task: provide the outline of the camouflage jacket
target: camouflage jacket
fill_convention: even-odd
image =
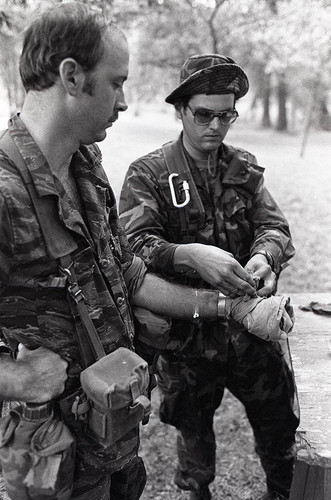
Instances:
[[[259,250],[267,250],[273,258],[275,272],[279,272],[283,263],[290,259],[294,253],[287,221],[274,200],[264,185],[263,169],[257,165],[255,157],[246,151],[223,144],[220,148],[217,165],[209,173],[207,168],[198,168],[195,162],[184,152],[189,164],[192,176],[205,210],[205,224],[197,230],[195,242],[214,245],[231,252],[243,266],[253,254]],[[183,208],[175,208],[172,202],[168,179],[168,173],[161,148],[131,163],[123,185],[119,207],[120,217],[133,250],[144,258],[147,266],[154,270],[168,274],[175,274],[173,266],[173,254],[177,244],[182,242],[179,212]],[[244,161],[243,168],[240,172],[229,169],[229,164],[235,155]],[[176,142],[183,149],[181,138]]]
[[[77,279],[85,297],[89,311],[106,352],[110,352],[121,346],[132,348],[134,331],[129,300],[139,286],[146,271],[143,261],[133,254],[118,218],[114,196],[101,164],[101,155],[97,146],[82,146],[73,156],[70,167],[76,180],[84,210],[84,220],[78,212],[58,179],[53,175],[42,153],[18,116],[11,120],[9,131],[23,157],[30,172],[39,196],[52,196],[57,198],[59,216],[78,243],[78,249],[73,259]],[[2,339],[14,349],[19,341],[28,346],[43,346],[57,352],[71,362],[66,388],[66,393],[78,387],[81,368],[81,358],[74,332],[74,323],[66,295],[66,283],[58,268],[58,262],[48,256],[36,215],[26,188],[14,163],[0,150],[0,328]],[[121,456],[121,447],[128,453],[128,443],[118,445],[115,455]],[[137,442],[131,444],[133,450]]]

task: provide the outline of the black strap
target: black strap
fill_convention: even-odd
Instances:
[[[29,193],[33,205],[35,209],[48,254],[55,259],[60,259],[60,270],[67,278],[69,301],[72,311],[74,317],[79,316],[82,324],[75,322],[78,340],[84,365],[89,366],[105,355],[104,349],[87,309],[84,296],[78,285],[71,256],[71,253],[78,248],[77,244],[68,230],[61,222],[58,215],[55,197],[39,197],[29,171],[26,166],[23,157],[7,130],[0,139],[0,147],[14,163],[18,170]]]
[[[163,144],[162,149],[164,158],[169,174],[175,173],[179,174],[181,181],[185,180],[189,183],[190,193],[190,202],[184,207],[178,208],[181,227],[184,242],[194,242],[199,228],[203,228],[205,224],[205,210],[192,175],[187,159],[181,146],[178,140]]]
[[[11,158],[19,172],[29,193],[34,206],[44,239],[48,254],[55,259],[59,258],[72,252],[77,249],[77,244],[70,234],[66,227],[62,224],[58,216],[57,207],[54,199],[52,196],[40,198],[33,182],[29,171],[26,167],[24,160],[10,135],[8,131],[0,138],[0,148]]]

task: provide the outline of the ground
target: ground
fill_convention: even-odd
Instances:
[[[284,134],[269,130],[258,130],[248,121],[240,118],[227,135],[227,141],[233,145],[245,148],[256,155],[260,164],[266,168],[265,175],[267,185],[289,221],[297,253],[289,268],[284,270],[279,286],[279,293],[331,291],[331,234],[330,230],[331,198],[331,133],[313,131],[310,136],[304,157],[300,159],[301,136]],[[254,451],[252,435],[242,405],[227,393],[215,419],[215,431],[217,438],[217,476],[212,487],[215,500],[257,500],[264,490],[264,475]],[[127,167],[131,161],[177,136],[181,125],[175,121],[174,114],[164,108],[156,113],[147,108],[138,118],[128,110],[108,132],[108,137],[101,145],[104,158],[104,164],[116,195],[118,197]],[[188,496],[177,489],[172,479],[176,464],[175,435],[173,428],[158,421],[158,395],[156,389],[153,394],[153,413],[148,424],[142,428],[141,441],[141,454],[145,459],[148,476],[148,482],[141,500],[169,500],[184,499]]]
[[[264,475],[254,450],[252,433],[247,421],[243,407],[230,393],[226,392],[223,402],[216,415],[214,423],[217,445],[217,471],[216,478],[211,487],[214,500],[257,500],[265,490],[264,481]],[[188,499],[188,494],[179,490],[173,481],[173,476],[176,465],[176,456],[174,452],[176,439],[175,433],[172,427],[159,422],[157,411],[159,398],[156,389],[153,393],[152,403],[154,410],[149,423],[141,428],[141,455],[145,461],[148,477],[148,482],[141,500],[167,500]]]

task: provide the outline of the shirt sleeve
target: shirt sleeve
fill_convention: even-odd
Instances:
[[[124,227],[129,241],[132,247],[133,251],[143,258],[148,268],[158,272],[166,271],[167,274],[174,274],[173,261],[173,257],[177,244],[169,243],[166,239],[166,233],[167,215],[163,198],[158,185],[151,175],[142,170],[142,166],[137,163],[131,165],[126,176],[121,193],[119,207],[120,219]]]
[[[0,192],[0,295],[2,295],[4,289],[7,284],[11,266],[13,256],[14,246],[13,241],[14,241],[8,208],[6,202],[5,198]]]
[[[263,178],[262,179],[257,192],[252,201],[252,208],[247,212],[253,228],[254,238],[251,247],[250,254],[252,256],[259,251],[267,251],[273,259],[273,270],[278,274],[286,262],[293,257],[295,250],[292,241],[289,226],[287,220],[270,193],[265,186]]]

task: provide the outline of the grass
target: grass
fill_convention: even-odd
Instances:
[[[283,273],[279,286],[280,293],[303,292],[331,292],[331,235],[330,231],[331,199],[331,149],[330,132],[311,132],[304,158],[300,158],[301,137],[257,129],[248,122],[238,121],[228,135],[227,142],[247,149],[256,155],[260,164],[266,168],[265,175],[267,185],[289,221],[297,252],[289,267]],[[242,405],[227,392],[222,404],[215,417],[215,430],[217,441],[217,477],[211,487],[216,500],[256,500],[264,490],[264,475],[254,451],[253,438]],[[126,171],[131,161],[177,136],[181,127],[172,114],[163,110],[153,113],[148,109],[139,117],[130,112],[125,113],[108,133],[107,139],[100,144],[104,158],[104,164],[115,193],[118,198]],[[153,390],[153,412],[149,424],[141,428],[141,454],[145,460],[148,476],[148,482],[141,500],[167,500],[184,499],[188,496],[177,489],[172,479],[176,461],[174,429],[159,422],[157,414],[158,408],[158,392]]]
[[[301,136],[278,133],[272,130],[258,130],[248,122],[238,121],[228,133],[226,141],[235,146],[244,148],[255,154],[260,165],[265,167],[265,177],[267,186],[289,221],[294,242],[297,251],[289,268],[284,270],[279,285],[279,292],[331,292],[331,234],[329,230],[331,211],[331,133],[311,131],[304,157],[300,159]],[[107,139],[100,144],[104,158],[104,164],[117,198],[118,198],[127,168],[132,161],[177,136],[180,130],[180,122],[175,119],[173,114],[165,111],[154,113],[148,111],[137,117],[128,111],[119,117],[119,121],[109,130]]]
[[[331,235],[329,230],[331,210],[331,148],[330,133],[311,131],[304,157],[300,159],[301,136],[284,134],[269,130],[258,130],[250,124],[238,122],[227,135],[227,142],[247,149],[256,155],[260,164],[266,168],[265,174],[266,184],[289,221],[294,242],[297,251],[288,268],[283,271],[279,284],[279,293],[310,292],[331,292]],[[216,413],[214,425],[217,442],[217,475],[212,487],[213,498],[220,500],[256,500],[265,492],[264,475],[254,450],[253,436],[242,405],[227,391],[221,406]],[[180,132],[180,125],[171,114],[164,112],[154,114],[148,111],[137,118],[127,112],[109,132],[108,137],[101,145],[108,175],[118,199],[125,173],[131,161],[175,137]],[[158,422],[158,392],[153,390],[153,412],[148,425],[142,427],[141,438],[141,454],[145,460],[148,476],[148,482],[141,500],[164,500],[185,499],[189,496],[177,488],[173,482],[173,475],[176,465],[175,447],[176,437],[173,427]]]

